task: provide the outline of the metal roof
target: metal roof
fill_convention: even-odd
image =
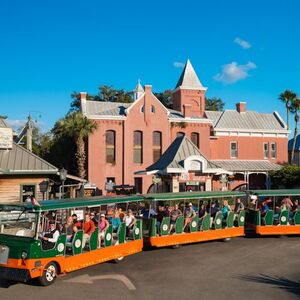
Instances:
[[[181,200],[188,199],[186,200],[195,199],[208,199],[213,198],[234,197],[241,197],[246,195],[245,192],[229,191],[203,191],[201,192],[186,192],[170,193],[166,193],[148,194],[144,195],[146,200],[152,200],[156,201],[165,200]]]
[[[39,157],[23,147],[15,143],[14,142],[11,150],[0,150],[0,174],[12,175],[13,174],[56,174],[58,170],[56,167]]]
[[[189,59],[188,59],[181,75],[176,85],[175,89],[181,87],[179,88],[184,88],[201,90],[205,90],[207,88],[204,88],[199,79]]]
[[[229,171],[265,171],[278,170],[282,168],[282,166],[271,162],[267,160],[213,160],[211,161],[218,165],[222,168]]]
[[[207,167],[211,169],[212,168],[220,168],[216,165],[205,158],[205,157],[200,151],[193,143],[190,139],[185,136],[178,136],[172,143],[163,154],[157,162],[146,168],[147,172],[154,170],[164,170],[170,168],[180,169],[184,170],[184,166],[183,163],[186,158],[190,156],[200,156],[204,158],[207,162]]]
[[[263,130],[287,130],[287,126],[276,111],[272,114],[266,114],[260,113],[253,111],[248,111],[240,113],[235,110],[226,110],[224,111],[204,111],[207,117],[212,120],[214,129],[240,129]]]
[[[39,201],[40,206],[34,206],[29,202],[22,203],[16,204],[0,204],[0,212],[2,208],[8,208],[14,210],[19,210],[17,209],[25,210],[46,211],[58,209],[68,208],[85,207],[89,207],[110,204],[119,203],[123,203],[141,201],[144,199],[142,196],[135,195],[130,196],[100,197],[82,198],[66,199],[59,199]]]
[[[6,127],[4,128],[8,127],[4,120],[5,119],[0,118],[0,127]]]
[[[113,102],[93,101],[87,100],[86,103],[86,114],[89,115],[110,116],[125,116],[125,109],[126,109],[134,103],[123,103]]]

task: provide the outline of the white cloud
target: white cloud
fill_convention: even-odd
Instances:
[[[27,120],[20,120],[18,119],[14,120],[8,119],[6,120],[5,120],[8,126],[9,126],[14,129],[13,130],[17,131],[21,129],[19,128],[23,128]]]
[[[248,49],[251,48],[251,44],[249,42],[238,37],[236,39],[235,37],[234,43],[238,44],[239,45],[244,49]]]
[[[179,68],[184,68],[185,64],[181,62],[175,61],[173,64],[174,67]]]
[[[240,65],[236,62],[234,62],[222,66],[222,71],[213,77],[216,81],[219,81],[228,84],[234,83],[240,80],[242,80],[248,77],[249,76],[249,72],[251,69],[255,69],[256,67],[255,63],[254,63],[250,61],[248,63],[244,65]]]

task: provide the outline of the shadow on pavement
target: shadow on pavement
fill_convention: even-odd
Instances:
[[[271,276],[263,274],[258,274],[260,275],[242,275],[238,276],[238,278],[243,280],[272,285],[291,293],[292,293],[297,296],[300,296],[300,281],[293,281],[283,277]]]

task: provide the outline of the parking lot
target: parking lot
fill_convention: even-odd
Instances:
[[[59,277],[53,285],[45,288],[34,285],[19,283],[0,282],[0,299],[57,299],[178,299],[186,299],[190,298],[207,299],[298,299],[300,295],[300,237],[273,237],[271,238],[235,238],[228,242],[217,241],[183,246],[177,249],[166,248],[150,250],[128,257],[119,264],[111,263],[106,263],[71,273],[66,276]]]

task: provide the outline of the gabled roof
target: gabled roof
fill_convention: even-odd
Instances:
[[[188,59],[181,75],[176,85],[175,89],[179,88],[195,89],[202,90],[206,90],[201,83],[189,59]]]
[[[5,119],[0,118],[0,127],[8,128],[6,127],[8,127],[4,120]]]
[[[240,171],[240,172],[249,171],[264,171],[279,170],[283,167],[282,166],[271,162],[267,160],[213,160],[213,162],[221,167],[226,170],[235,172]]]
[[[284,122],[280,117],[276,111],[272,114],[266,114],[260,113],[253,111],[248,111],[240,113],[235,110],[226,110],[224,111],[204,111],[207,117],[212,120],[214,129],[234,129],[268,130],[287,130],[286,124]]]
[[[56,167],[34,154],[23,147],[15,143],[14,142],[11,150],[0,150],[0,175],[3,174],[11,175],[16,174],[55,174],[59,171]]]
[[[172,169],[180,169],[183,171],[185,170],[183,164],[185,159],[191,156],[201,156],[207,163],[207,168],[212,169],[220,168],[217,165],[207,160],[197,147],[193,143],[192,141],[185,136],[178,136],[172,143],[163,154],[157,162],[146,168],[147,173],[148,172],[156,170],[160,170],[163,171],[169,168]]]

